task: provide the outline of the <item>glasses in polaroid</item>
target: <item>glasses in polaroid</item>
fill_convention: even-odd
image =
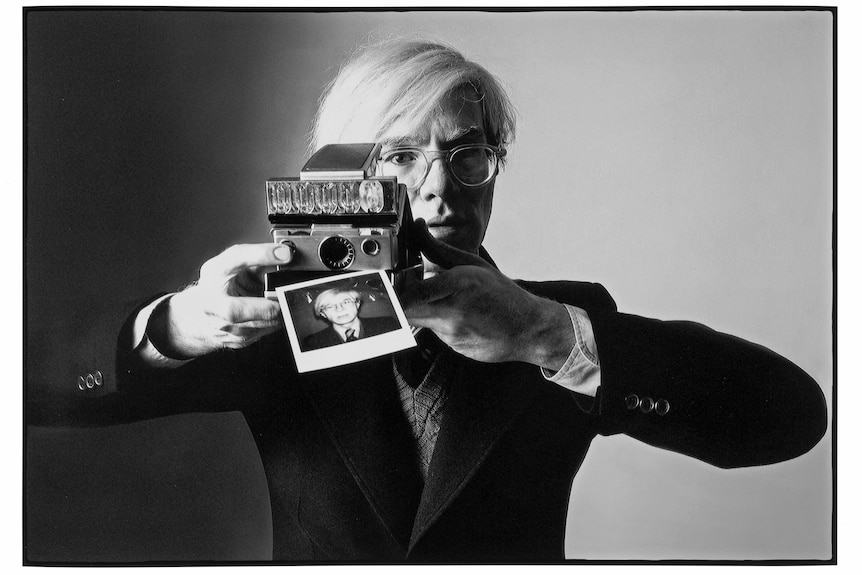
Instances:
[[[324,305],[321,308],[323,311],[328,312],[335,310],[344,308],[356,304],[357,300],[352,298],[348,298],[336,303]]]
[[[426,150],[416,147],[399,147],[388,150],[381,154],[378,164],[378,172],[385,177],[394,177],[410,190],[416,190],[423,184],[429,172],[434,158],[439,157],[443,160],[453,178],[465,188],[474,188],[487,184],[497,175],[499,168],[499,160],[506,155],[506,149],[486,144],[464,144],[448,150]]]

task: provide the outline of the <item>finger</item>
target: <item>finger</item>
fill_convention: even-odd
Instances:
[[[447,271],[423,280],[412,285],[401,293],[399,297],[406,314],[408,308],[418,312],[420,307],[444,300],[450,297],[458,291],[460,284],[455,276]]]
[[[209,313],[223,321],[224,325],[235,324],[241,324],[256,321],[272,322],[280,319],[280,308],[278,303],[261,297],[236,297],[228,296],[220,298],[216,301],[211,303]]]
[[[252,322],[246,322],[239,324],[233,324],[221,327],[221,332],[244,339],[252,338],[257,339],[278,330],[280,326],[279,322],[275,321],[256,321]]]
[[[288,263],[293,255],[290,247],[279,244],[268,243],[264,244],[238,244],[230,247],[218,255],[204,263],[201,269],[201,282],[210,280],[219,281],[226,277],[230,277],[247,268],[266,266],[273,266]]]
[[[244,270],[237,274],[234,278],[233,284],[228,291],[229,295],[240,296],[262,296],[264,291],[264,284],[261,277],[258,275],[257,270],[272,269],[275,268],[255,268]]]
[[[461,265],[473,265],[483,267],[491,267],[486,261],[476,254],[469,253],[449,245],[433,237],[430,233],[426,222],[420,218],[412,223],[412,231],[421,252],[430,261],[444,268],[450,268]]]
[[[254,343],[271,332],[266,332],[258,330],[235,334],[223,333],[218,339],[218,343],[222,348],[233,349],[240,349],[248,346]]]
[[[439,336],[446,332],[444,331],[448,325],[445,321],[434,317],[426,317],[412,318],[408,316],[407,318],[410,326],[416,328],[427,328],[429,329]]]
[[[279,328],[280,324],[280,320],[256,320],[226,325],[221,328],[221,331],[237,335],[250,334],[259,331],[265,331],[270,332]]]

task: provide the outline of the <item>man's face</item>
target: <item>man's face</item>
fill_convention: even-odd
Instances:
[[[493,200],[494,180],[478,188],[465,188],[454,179],[445,164],[445,158],[438,155],[432,157],[430,171],[420,188],[409,193],[413,218],[423,218],[428,224],[431,235],[450,245],[471,253],[476,253],[483,240],[490,218]],[[477,143],[488,143],[478,96],[470,87],[450,94],[441,104],[441,113],[428,125],[411,125],[409,118],[396,122],[380,139],[383,144],[383,151],[400,146],[415,146],[427,150],[448,150],[460,144]]]
[[[344,325],[349,324],[357,318],[359,306],[357,302],[350,293],[338,293],[329,297],[322,302],[321,311],[325,318],[332,324]]]

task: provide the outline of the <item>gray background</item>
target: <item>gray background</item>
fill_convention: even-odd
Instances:
[[[416,32],[450,42],[500,75],[520,110],[520,128],[507,169],[498,180],[494,214],[485,245],[508,276],[529,279],[581,279],[602,282],[624,311],[664,319],[690,319],[756,341],[792,359],[820,382],[831,406],[832,20],[830,12],[735,12],[371,13],[277,14],[67,11],[30,13],[27,24],[27,296],[29,385],[49,390],[62,384],[50,352],[100,307],[186,284],[203,261],[235,242],[268,240],[262,189],[265,177],[295,174],[306,155],[307,132],[318,95],[346,51],[367,37]],[[28,429],[27,542],[32,560],[265,559],[270,545],[267,492],[250,434],[237,414],[176,416],[101,430]],[[831,539],[831,443],[828,437],[802,458],[770,467],[725,471],[621,437],[598,438],[573,486],[566,549],[572,558],[828,559]]]

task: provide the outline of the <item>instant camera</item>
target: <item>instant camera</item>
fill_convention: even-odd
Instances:
[[[274,288],[330,275],[366,270],[384,270],[397,290],[422,277],[422,263],[419,251],[412,247],[409,233],[412,216],[405,186],[392,177],[375,177],[376,167],[381,148],[380,144],[329,144],[317,151],[302,168],[299,177],[277,177],[266,180],[266,197],[268,217],[274,242],[289,246],[292,252],[292,260],[265,276],[265,296],[276,300]]]

